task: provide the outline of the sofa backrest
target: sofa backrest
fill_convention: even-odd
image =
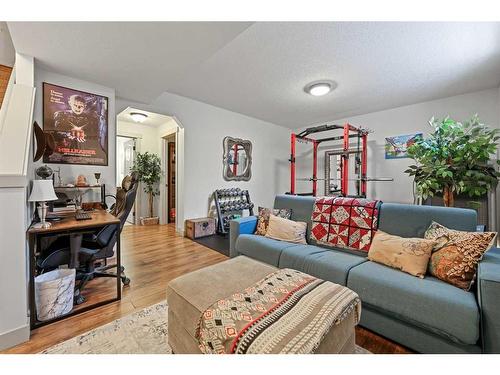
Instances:
[[[426,230],[433,221],[437,222],[451,229],[466,231],[476,231],[477,219],[477,215],[476,211],[469,209],[442,207],[436,206],[398,204],[396,203],[383,203],[380,214],[379,229],[388,233],[404,237],[423,237]]]
[[[275,197],[274,208],[287,208],[292,210],[291,219],[295,221],[300,221],[308,223],[307,230],[307,238],[309,241],[310,234],[311,220],[313,205],[315,201],[315,197],[308,196],[282,195],[278,195]]]
[[[380,214],[379,229],[388,233],[404,237],[422,237],[433,220],[449,228],[458,230],[469,231],[476,231],[477,219],[477,212],[471,209],[452,208],[433,206],[424,206],[393,203],[383,203]],[[292,210],[291,220],[302,221],[308,223],[308,231],[307,235],[309,240],[311,222],[311,218],[315,197],[308,196],[278,195],[275,199],[274,208],[288,208]]]

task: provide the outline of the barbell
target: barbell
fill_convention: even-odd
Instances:
[[[348,179],[348,181],[355,181],[386,182],[390,182],[395,180],[393,178],[385,177],[366,177],[364,178]],[[339,179],[337,178],[332,178],[328,179],[324,178],[298,178],[295,180],[300,181],[327,181],[325,180],[332,181],[339,181]]]

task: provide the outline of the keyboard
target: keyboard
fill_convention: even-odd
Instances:
[[[80,220],[87,220],[92,219],[91,215],[89,213],[82,211],[77,211],[75,214],[75,219],[79,221]]]

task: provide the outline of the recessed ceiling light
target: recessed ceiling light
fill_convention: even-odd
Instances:
[[[318,81],[312,82],[305,86],[304,89],[305,92],[314,96],[322,96],[327,94],[331,91],[336,87],[336,84],[332,81],[328,81],[324,80],[326,81]]]
[[[137,112],[131,112],[130,115],[134,121],[140,123],[144,122],[147,117],[148,117],[146,114]]]

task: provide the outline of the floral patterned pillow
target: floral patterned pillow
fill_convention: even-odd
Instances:
[[[286,219],[290,219],[291,215],[291,209],[271,209],[267,208],[259,207],[258,212],[258,220],[255,234],[257,235],[266,236],[267,230],[269,223],[269,218],[271,214]]]
[[[425,239],[437,240],[438,244],[434,248],[428,266],[428,272],[432,275],[450,284],[468,291],[472,286],[476,276],[477,266],[484,253],[492,247],[497,234],[496,232],[468,232],[453,230],[435,222],[432,223],[425,233]]]
[[[436,241],[419,238],[405,238],[389,234],[382,231],[378,230],[375,235],[368,253],[368,259],[402,271],[421,278],[424,278],[433,247],[436,245]]]

